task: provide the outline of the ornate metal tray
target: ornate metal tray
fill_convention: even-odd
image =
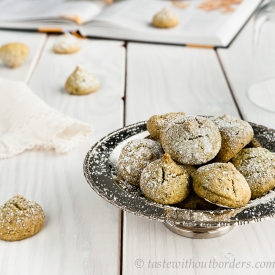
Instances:
[[[275,216],[275,191],[273,190],[260,198],[250,201],[245,207],[234,209],[225,209],[209,211],[189,210],[171,206],[159,204],[146,199],[136,188],[131,188],[116,181],[116,169],[115,160],[124,144],[133,139],[145,137],[147,135],[146,128],[146,122],[139,122],[128,126],[109,134],[94,145],[87,154],[84,163],[84,174],[88,183],[96,193],[102,197],[107,201],[123,210],[139,216],[163,222],[166,227],[175,233],[179,234],[186,237],[197,238],[208,238],[220,236],[230,231],[236,225],[245,224],[251,222],[257,222]],[[275,152],[275,130],[263,126],[250,123],[254,130],[255,137],[263,146],[273,152]]]

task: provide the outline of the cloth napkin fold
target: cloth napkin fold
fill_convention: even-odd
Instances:
[[[64,153],[76,147],[83,141],[88,138],[93,131],[92,126],[69,117],[50,107],[42,100],[32,92],[30,88],[24,83],[0,78],[0,159],[12,157],[28,149],[43,149],[48,150],[53,149],[58,153]]]

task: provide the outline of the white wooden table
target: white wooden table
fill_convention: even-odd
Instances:
[[[16,194],[20,194],[41,204],[46,213],[46,224],[40,233],[31,238],[18,242],[8,242],[0,241],[0,275],[65,274],[104,274],[134,274],[275,274],[274,268],[256,268],[256,264],[262,262],[274,262],[275,250],[275,219],[237,227],[228,234],[216,239],[197,240],[184,238],[172,233],[161,224],[123,212],[106,202],[92,191],[86,182],[82,170],[83,159],[90,147],[103,136],[125,125],[148,119],[153,114],[175,111],[184,111],[188,114],[217,115],[225,113],[267,126],[275,128],[275,114],[256,107],[247,98],[246,91],[253,62],[251,44],[252,26],[249,22],[228,49],[208,49],[136,43],[126,43],[122,41],[82,40],[82,51],[72,55],[56,55],[51,50],[55,36],[35,33],[0,31],[0,44],[18,41],[25,43],[31,48],[31,54],[25,64],[15,70],[6,67],[0,63],[0,77],[24,81],[48,104],[64,113],[93,125],[96,131],[92,138],[70,153],[61,156],[51,151],[27,151],[14,158],[0,161],[0,205]],[[101,86],[99,92],[83,97],[71,96],[64,91],[64,84],[67,77],[79,64],[93,72],[100,78]],[[250,263],[250,268],[245,264],[243,268],[199,268],[198,262],[226,262],[234,260],[238,262]],[[176,267],[175,262],[182,263],[191,260],[191,265]],[[275,32],[268,34],[275,42]]]

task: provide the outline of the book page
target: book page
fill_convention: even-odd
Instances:
[[[101,12],[100,6],[96,4],[89,1],[81,1],[61,2],[53,0],[47,1],[46,0],[40,1],[18,0],[11,0],[7,1],[0,1],[0,22],[13,22],[44,19],[61,18],[71,20],[78,24],[81,24],[90,20]]]
[[[199,8],[200,5],[206,1],[204,0],[196,0],[186,1],[190,5],[184,9],[174,6],[171,1],[145,0],[129,0],[127,1],[122,1],[114,4],[104,9],[101,14],[100,14],[94,18],[93,23],[87,23],[87,28],[89,24],[96,26],[95,22],[105,23],[106,26],[118,27],[122,29],[139,32],[145,35],[164,35],[168,37],[182,36],[187,37],[197,37],[204,38],[215,37],[226,23],[230,20],[233,14],[236,13],[239,7],[249,0],[243,0],[243,3],[234,6],[236,10],[230,13],[224,13],[220,10],[206,11]],[[159,29],[152,26],[151,23],[154,15],[164,8],[164,6],[174,11],[178,14],[180,21],[179,25],[170,29]]]

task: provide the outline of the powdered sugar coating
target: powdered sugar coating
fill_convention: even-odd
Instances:
[[[221,145],[221,137],[218,129],[216,125],[210,120],[206,118],[197,116],[186,116],[175,120],[168,125],[165,129],[160,132],[160,141],[165,152],[166,153],[170,154],[172,158],[182,164],[187,164],[196,165],[205,163],[209,161],[215,157],[220,149]]]
[[[12,198],[0,207],[0,239],[10,241],[21,240],[32,236],[38,232],[44,226],[45,216],[43,210],[40,205],[21,196],[17,195]]]
[[[80,95],[92,93],[96,91],[99,87],[100,83],[99,84],[99,79],[91,73],[90,72],[83,69],[78,66],[75,70],[68,78],[65,85],[66,90],[71,94]]]
[[[216,125],[219,129],[222,139],[221,148],[219,152],[215,158],[215,161],[220,162],[226,162],[230,160],[234,156],[252,140],[254,134],[251,125],[247,122],[242,120],[225,114],[217,117],[211,118]]]
[[[78,39],[73,35],[69,33],[65,33],[65,34],[58,36],[55,42],[53,47],[53,51],[56,53],[67,54],[73,53],[79,51],[81,47]]]
[[[141,174],[143,170],[149,163],[162,157],[163,153],[160,143],[154,140],[148,139],[138,139],[128,142],[123,148],[121,153],[119,157],[118,166],[118,173],[120,177],[129,183],[135,185],[139,186],[140,178]]]
[[[232,160],[232,162],[237,169],[243,174],[247,181],[251,189],[252,193],[252,199],[258,198],[266,193],[275,187],[275,154],[274,154],[263,148],[245,148],[240,151]]]

